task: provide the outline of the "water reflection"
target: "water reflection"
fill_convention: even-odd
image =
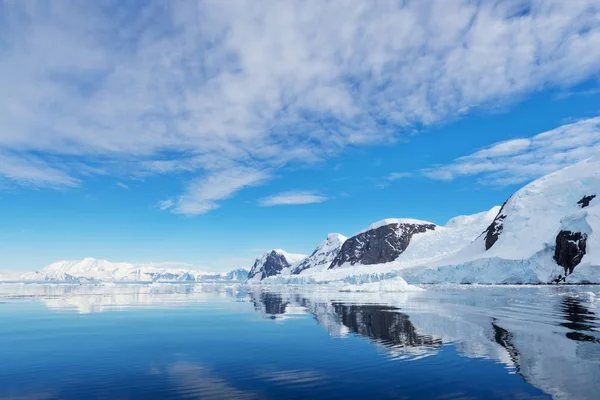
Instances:
[[[113,286],[39,285],[0,286],[0,302],[10,303],[33,300],[41,302],[50,310],[70,310],[85,313],[136,308],[173,308],[208,302],[212,306],[216,301],[235,302],[270,319],[282,320],[310,316],[333,337],[340,338],[351,336],[367,340],[390,357],[411,359],[440,354],[446,344],[466,359],[486,358],[504,366],[508,373],[518,373],[528,382],[556,398],[575,399],[595,399],[600,387],[600,326],[597,296],[600,292],[599,287],[533,287],[483,288],[479,287],[431,288],[422,293],[347,293],[318,288],[282,288],[278,290],[219,285],[131,285]],[[267,372],[262,378],[278,385],[300,384],[315,385],[325,382],[320,376],[304,368]],[[180,376],[199,376],[199,382],[211,381],[216,389],[243,397],[249,393],[238,393],[218,378],[207,378],[204,368],[185,363],[168,372]],[[193,386],[191,382],[184,391],[210,391],[208,387]]]
[[[286,308],[289,303],[283,300],[282,296],[280,294],[268,292],[261,292],[257,293],[251,293],[251,298],[255,308],[258,311],[268,315],[272,319],[277,319],[277,317],[286,313]]]
[[[600,324],[594,295],[583,291],[590,288],[545,288],[479,288],[452,290],[435,290],[420,294],[398,295],[332,293],[326,294],[320,292],[304,294],[284,292],[268,293],[262,292],[251,294],[253,300],[261,299],[268,304],[257,306],[255,310],[286,315],[290,308],[302,308],[314,315],[319,325],[325,327],[332,336],[344,336],[352,332],[382,347],[396,358],[435,355],[445,343],[452,344],[464,357],[491,359],[506,366],[508,372],[520,374],[525,381],[542,389],[556,398],[575,399],[594,399],[600,386]]]
[[[596,314],[587,308],[581,298],[573,296],[564,296],[560,306],[562,314],[567,321],[559,324],[571,330],[572,331],[566,333],[566,337],[573,340],[578,341],[593,342],[600,343],[600,337],[595,329],[598,325],[598,318]]]
[[[442,340],[428,335],[423,335],[419,334],[407,315],[400,312],[397,308],[378,305],[352,305],[333,303],[333,310],[340,316],[340,323],[349,328],[353,332],[365,337],[371,338],[385,345],[393,347],[423,347],[438,348],[442,346]]]

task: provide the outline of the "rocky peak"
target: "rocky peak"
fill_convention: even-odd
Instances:
[[[264,253],[261,257],[257,258],[253,266],[248,274],[248,279],[259,280],[259,281],[267,277],[277,275],[285,268],[289,268],[293,263],[297,262],[306,257],[305,255],[297,254],[291,254],[279,249],[275,249]]]

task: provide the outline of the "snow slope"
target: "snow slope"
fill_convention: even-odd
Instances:
[[[571,275],[567,276],[567,282],[600,282],[600,155],[550,174],[527,185],[512,195],[503,207],[497,218],[494,230],[497,234],[495,240],[486,240],[488,235],[481,235],[472,243],[455,254],[432,261],[425,267],[417,268],[402,275],[410,282],[433,283],[448,282],[463,283],[549,283],[560,275],[565,276],[565,269],[554,260],[558,233],[562,231],[578,232],[587,236],[586,253]],[[584,197],[596,195],[585,208],[580,202]]]
[[[99,260],[91,258],[74,261],[61,261],[53,263],[39,271],[22,274],[17,280],[23,281],[80,283],[87,282],[184,282],[207,281],[244,281],[247,275],[247,270],[242,269],[224,273],[219,273],[180,269],[172,269],[138,266],[128,263],[115,263],[104,260]]]

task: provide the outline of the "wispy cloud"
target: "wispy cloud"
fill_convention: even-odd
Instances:
[[[310,191],[291,191],[281,193],[261,199],[258,202],[259,205],[264,207],[280,205],[295,205],[316,203],[320,203],[326,201],[327,197],[316,194]]]
[[[115,175],[195,173],[184,194],[174,195],[172,212],[199,214],[218,207],[218,202],[247,186],[267,181],[258,174],[246,180],[230,177],[227,184],[215,178],[247,168],[270,172],[291,164],[314,164],[350,146],[388,141],[419,126],[438,123],[482,107],[553,86],[568,87],[600,73],[600,8],[596,0],[523,2],[450,0],[426,1],[227,1],[146,2],[141,10],[130,10],[130,4],[119,2],[108,8],[98,2],[67,1],[47,3],[25,1],[3,2],[0,17],[0,35],[8,45],[0,49],[0,85],[8,95],[0,97],[0,149],[18,157],[28,174],[2,168],[0,175],[17,182],[35,182],[51,186],[73,186],[87,176],[77,171],[98,171]],[[27,167],[25,160],[34,154],[54,155],[44,166]],[[89,165],[89,169],[69,167],[74,162]]]
[[[409,178],[414,176],[414,173],[410,172],[396,172],[389,174],[386,178],[387,181],[395,181],[397,180]]]
[[[66,172],[50,165],[45,161],[38,157],[31,155],[18,155],[7,153],[3,153],[0,149],[0,177],[16,181],[26,186],[59,188],[60,187],[71,187],[79,185],[80,180],[71,176]]]
[[[167,200],[160,203],[163,209],[172,208],[175,213],[189,215],[195,215],[202,214],[219,207],[218,201],[226,199],[239,190],[245,187],[258,185],[271,178],[268,172],[246,167],[236,167],[214,173],[205,177],[196,180],[190,183],[183,194],[174,201]]]
[[[437,166],[419,171],[425,177],[438,180],[452,180],[459,177],[474,176],[482,183],[502,186],[523,183],[600,153],[600,117],[581,120],[528,138],[518,139],[497,143],[466,156],[458,158],[450,164]]]

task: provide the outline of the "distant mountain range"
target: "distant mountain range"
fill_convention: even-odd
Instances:
[[[221,273],[199,271],[195,270],[160,268],[134,265],[129,263],[115,263],[104,260],[98,260],[90,258],[76,261],[61,261],[53,263],[38,271],[17,275],[7,276],[0,279],[8,281],[43,282],[78,283],[119,282],[123,283],[154,282],[242,282],[246,280],[248,275],[248,270],[242,268],[227,272]]]

